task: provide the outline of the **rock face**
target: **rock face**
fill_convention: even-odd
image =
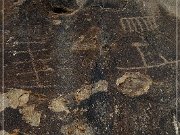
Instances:
[[[3,132],[7,134],[44,135],[124,135],[179,135],[178,105],[179,101],[179,80],[180,74],[178,66],[180,63],[179,50],[180,46],[177,36],[180,32],[177,28],[179,24],[179,17],[175,12],[175,3],[167,0],[15,0],[0,0],[1,10],[0,16],[1,42],[3,46],[0,50],[3,55],[4,61],[1,60],[4,78],[2,79],[4,86],[0,94],[0,100],[2,103],[0,107],[1,116],[0,120],[2,124],[0,134]]]

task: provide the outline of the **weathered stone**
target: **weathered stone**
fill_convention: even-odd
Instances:
[[[24,116],[22,117],[26,122],[27,123],[28,123],[32,126],[39,126],[41,118],[41,112],[35,110],[35,105],[32,105],[28,106],[24,106],[21,110],[20,108],[20,113]]]
[[[94,135],[94,133],[92,127],[91,127],[86,123],[82,121],[75,121],[67,125],[62,126],[61,131],[64,135]]]
[[[58,97],[54,99],[53,99],[50,103],[48,108],[54,112],[63,112],[70,113],[70,112],[67,106],[67,101],[62,97]]]

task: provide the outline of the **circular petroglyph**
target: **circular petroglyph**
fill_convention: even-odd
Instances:
[[[116,80],[116,84],[118,88],[119,91],[128,96],[133,97],[139,96],[144,94],[148,92],[149,89],[152,84],[152,82],[151,78],[147,75],[142,74],[138,72],[128,72],[126,73],[121,77]]]

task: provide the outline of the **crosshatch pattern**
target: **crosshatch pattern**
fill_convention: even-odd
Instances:
[[[18,84],[20,85],[16,87],[22,86],[27,87],[43,87],[43,85],[48,83],[48,78],[47,76],[47,81],[43,81],[40,79],[46,76],[46,74],[50,75],[53,73],[53,69],[49,66],[50,61],[51,63],[50,50],[51,48],[47,45],[46,41],[42,37],[43,32],[41,28],[38,28],[38,26],[28,26],[23,29],[24,33],[23,34],[21,38],[21,31],[20,31],[16,33],[15,37],[12,35],[8,36],[11,37],[6,41],[5,54],[5,71],[6,69],[5,76],[6,80],[5,81],[7,87],[9,85],[13,87]],[[17,28],[15,29],[22,29],[22,27]],[[24,34],[25,32],[27,35]]]

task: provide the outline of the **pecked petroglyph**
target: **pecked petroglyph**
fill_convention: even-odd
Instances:
[[[107,135],[145,134],[171,134],[177,132],[179,123],[173,117],[171,112],[175,109],[175,104],[169,106],[169,102],[174,101],[175,85],[175,70],[176,66],[180,61],[175,58],[175,30],[175,18],[171,16],[170,12],[166,6],[160,8],[158,2],[163,0],[73,0],[29,0],[25,2],[22,0],[10,1],[5,1],[5,28],[10,33],[5,33],[5,44],[5,51],[6,55],[5,68],[7,79],[5,79],[5,86],[10,92],[0,94],[0,101],[4,103],[0,107],[0,111],[5,112],[5,130],[11,135],[15,126],[20,130],[19,134],[41,135],[52,134],[92,135],[97,134]],[[27,88],[34,93],[28,92],[13,94],[9,88]],[[16,12],[17,16],[6,12],[10,7],[8,3],[12,3],[12,7],[21,8]],[[165,34],[172,42],[165,41]],[[54,2],[53,8],[47,4]],[[162,37],[157,38],[160,33]],[[111,47],[112,43],[116,47]],[[35,94],[42,95],[37,97]],[[147,46],[143,45],[147,42]],[[168,13],[163,8],[167,9]]]
[[[142,17],[138,17],[122,18],[120,20],[120,24],[122,29],[124,33],[131,33],[133,32],[142,33],[146,31],[153,31],[158,29],[158,26],[156,20],[156,16],[146,16]]]
[[[128,96],[133,97],[139,96],[147,93],[149,89],[152,84],[152,81],[149,76],[141,74],[142,73],[136,72],[128,72],[126,73],[121,77],[116,80],[116,84],[117,86],[119,91]]]
[[[159,4],[167,10],[169,14],[170,14],[179,18],[180,18],[180,10],[178,10],[180,6],[180,1],[178,0],[157,0]]]

